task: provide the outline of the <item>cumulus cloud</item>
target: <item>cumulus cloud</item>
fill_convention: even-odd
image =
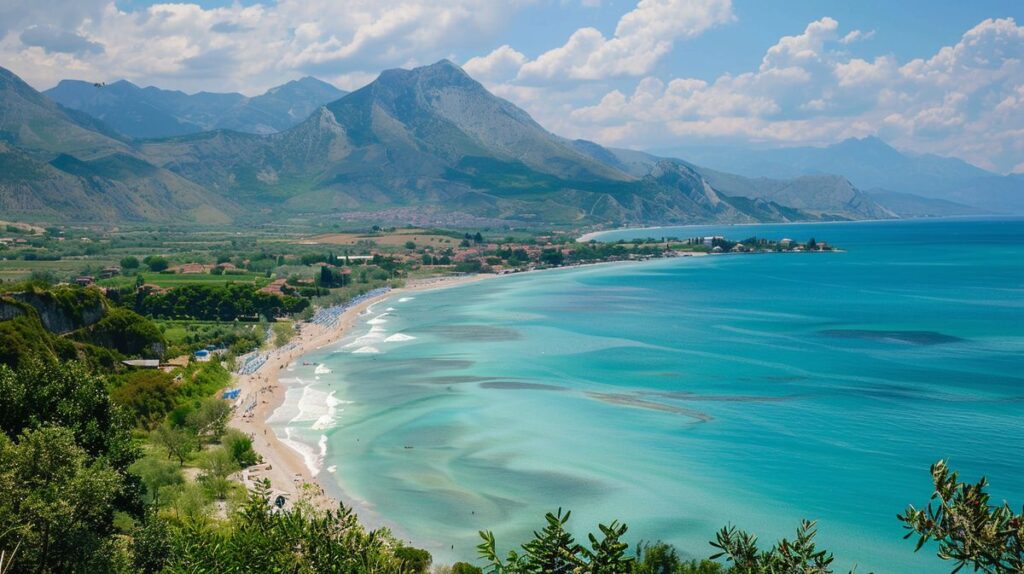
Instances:
[[[851,55],[844,47],[864,34],[841,33],[838,21],[827,17],[810,23],[800,34],[784,37],[767,49],[758,70],[736,75],[723,75],[712,81],[678,78],[666,82],[650,76],[640,80],[631,94],[612,89],[591,105],[579,107],[571,113],[575,135],[633,147],[667,146],[707,139],[746,142],[774,142],[781,145],[831,143],[849,137],[878,135],[903,148],[962,157],[979,165],[1000,171],[1017,170],[1024,152],[1024,28],[1010,18],[985,20],[966,32],[955,45],[944,47],[931,57],[900,63],[891,54],[868,60]]]
[[[341,75],[438,60],[461,48],[477,45],[501,28],[511,14],[529,1],[451,0],[440,4],[432,0],[270,0],[248,5],[237,2],[209,9],[193,3],[162,3],[122,11],[113,0],[10,0],[0,3],[0,60],[32,83],[45,88],[72,73],[95,80],[126,79],[187,90],[234,89],[253,94],[299,75]],[[206,80],[219,77],[219,85],[212,87]]]
[[[733,20],[731,0],[640,0],[636,8],[619,18],[613,37],[607,38],[596,28],[581,28],[574,32],[564,45],[550,50],[521,66],[517,78],[522,81],[555,79],[594,80],[620,75],[641,75],[649,72],[657,61],[672,50],[675,40],[695,36],[716,25]]]
[[[480,81],[501,81],[513,77],[527,60],[526,56],[507,45],[503,45],[484,56],[472,58],[464,63],[462,67],[469,74]]]

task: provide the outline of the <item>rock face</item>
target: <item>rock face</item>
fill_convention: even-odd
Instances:
[[[50,291],[14,293],[10,296],[15,300],[28,305],[35,309],[44,327],[52,333],[63,334],[92,325],[103,318],[106,310],[102,295],[97,291],[86,289],[57,289]],[[11,318],[25,313],[21,308],[21,313],[15,314]],[[7,302],[6,307],[16,307]]]

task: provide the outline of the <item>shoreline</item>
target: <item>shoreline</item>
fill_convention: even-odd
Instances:
[[[365,300],[343,312],[332,327],[300,322],[301,330],[287,345],[267,351],[267,361],[257,372],[246,375],[233,373],[232,387],[242,389],[229,425],[252,437],[254,449],[264,461],[239,473],[239,481],[250,491],[255,480],[270,480],[272,499],[284,494],[289,506],[302,499],[321,510],[336,510],[339,502],[356,511],[364,523],[373,513],[372,503],[354,498],[343,490],[341,481],[336,479],[331,483],[321,483],[321,473],[335,474],[326,467],[314,473],[306,459],[310,455],[317,456],[314,447],[276,434],[269,422],[276,410],[284,404],[288,385],[280,383],[281,374],[288,366],[303,356],[336,342],[348,334],[371,307],[387,299],[406,293],[438,290],[491,279],[619,264],[639,264],[652,261],[734,255],[730,253],[714,254],[698,252],[684,255],[638,260],[604,261],[531,270],[505,274],[480,274],[452,277],[424,278]],[[243,405],[254,405],[251,410],[245,409]],[[341,494],[334,496],[329,490]]]
[[[281,375],[291,363],[309,353],[339,340],[356,326],[361,316],[373,305],[391,297],[405,293],[446,288],[493,278],[501,275],[478,274],[460,277],[423,279],[368,299],[344,311],[332,326],[324,326],[306,322],[300,323],[300,330],[287,345],[268,351],[266,363],[254,373],[245,375],[233,373],[232,387],[241,389],[240,398],[228,424],[252,437],[254,450],[262,457],[263,462],[240,472],[240,482],[250,490],[254,481],[266,479],[270,481],[272,499],[284,494],[288,507],[300,500],[306,500],[315,507],[324,510],[335,510],[341,501],[348,507],[364,507],[361,501],[345,500],[329,495],[307,464],[302,452],[286,443],[289,439],[278,437],[268,421],[275,411],[284,403],[287,387],[280,382]]]

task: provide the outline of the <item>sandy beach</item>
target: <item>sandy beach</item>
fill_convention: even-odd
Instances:
[[[249,487],[253,481],[266,479],[270,481],[273,498],[282,493],[290,503],[304,497],[317,508],[336,509],[339,501],[327,495],[307,466],[299,453],[281,441],[266,422],[274,412],[284,402],[286,387],[279,382],[280,374],[293,362],[308,353],[338,340],[357,324],[360,316],[371,306],[383,300],[403,293],[444,288],[496,277],[497,275],[481,274],[461,277],[430,278],[414,281],[405,286],[366,300],[344,312],[333,326],[323,326],[305,322],[301,323],[299,331],[288,345],[267,352],[269,356],[265,364],[254,373],[247,375],[235,375],[232,387],[241,389],[239,405],[250,405],[255,401],[255,407],[247,413],[245,408],[236,408],[229,425],[253,436],[253,449],[263,457],[263,464],[241,472],[241,480]],[[349,506],[355,501],[343,501]]]

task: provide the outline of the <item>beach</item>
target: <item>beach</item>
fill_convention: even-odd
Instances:
[[[383,300],[404,293],[445,288],[495,277],[497,275],[472,275],[468,276],[431,278],[414,281],[405,286],[371,297],[344,311],[333,325],[318,325],[307,322],[300,323],[300,330],[286,346],[268,351],[266,362],[252,374],[235,374],[233,388],[240,389],[238,405],[253,405],[252,409],[236,408],[229,425],[253,437],[253,449],[262,457],[263,463],[240,473],[241,481],[249,488],[258,480],[269,480],[273,499],[282,494],[290,503],[303,498],[316,507],[323,509],[336,509],[340,502],[327,494],[305,462],[302,453],[286,444],[267,423],[274,411],[284,403],[286,390],[279,380],[288,365],[310,352],[335,342],[345,335],[371,306]],[[350,505],[354,501],[343,501]]]

